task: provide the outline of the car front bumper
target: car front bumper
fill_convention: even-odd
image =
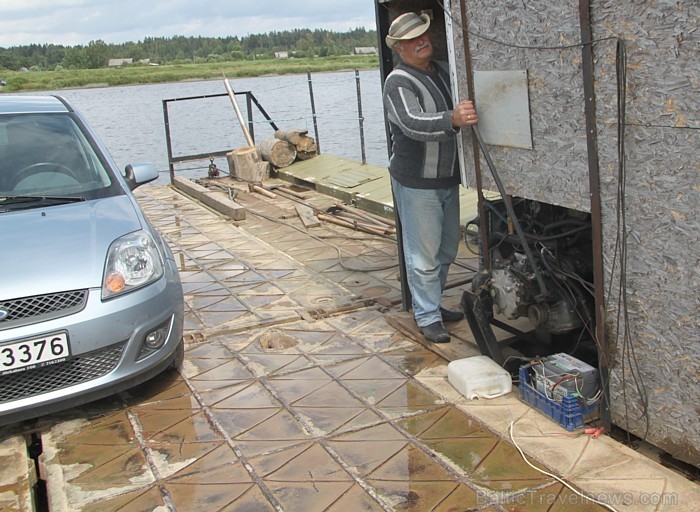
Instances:
[[[101,289],[90,289],[85,307],[75,314],[43,322],[0,331],[0,346],[20,340],[28,340],[56,332],[67,332],[72,356],[66,361],[38,368],[0,376],[0,425],[7,424],[65,409],[116,393],[150,379],[171,365],[182,349],[184,303],[182,289],[174,262],[167,259],[163,277],[157,281],[123,296],[103,302],[100,297]],[[160,348],[146,355],[140,354],[145,336],[164,324],[169,325],[166,340]]]

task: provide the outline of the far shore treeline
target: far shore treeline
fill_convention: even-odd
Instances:
[[[72,69],[95,69],[107,67],[109,59],[124,58],[132,59],[136,63],[147,60],[156,64],[182,64],[240,60],[273,59],[276,52],[287,52],[290,57],[304,58],[349,55],[358,47],[375,47],[377,43],[376,31],[360,28],[345,32],[336,32],[319,29],[314,30],[304,29],[250,35],[242,37],[147,37],[142,41],[117,44],[109,44],[100,40],[92,41],[88,45],[67,46],[52,44],[33,44],[0,49],[0,69],[18,70],[22,68],[45,71],[59,68]]]
[[[223,70],[229,78],[317,71],[335,71],[343,69],[365,69],[378,67],[378,57],[375,53],[357,55],[356,49],[376,48],[377,44],[377,31],[358,28],[345,32],[337,32],[320,29],[298,29],[237,37],[146,37],[143,41],[112,44],[97,40],[84,45],[68,46],[52,44],[33,44],[6,48],[0,47],[0,78],[5,82],[0,91],[34,91],[98,85],[121,85],[141,83],[158,83],[182,80],[220,78]],[[109,68],[109,59],[130,59],[131,63]]]

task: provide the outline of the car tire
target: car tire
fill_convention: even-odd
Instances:
[[[177,370],[180,368],[184,359],[184,340],[181,339],[176,349],[174,358],[170,365],[169,365],[168,369]]]

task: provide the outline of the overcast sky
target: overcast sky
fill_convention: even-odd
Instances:
[[[240,36],[301,28],[341,31],[362,27],[375,29],[374,0],[135,0],[0,0],[0,47],[50,43],[68,45],[84,45],[98,39],[108,43],[119,43],[129,41],[142,41],[145,37],[196,36]]]

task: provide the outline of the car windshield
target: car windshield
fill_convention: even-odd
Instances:
[[[119,194],[121,190],[111,173],[79,126],[69,114],[44,113],[0,115],[0,198],[8,199],[18,196],[77,198],[85,200]]]

